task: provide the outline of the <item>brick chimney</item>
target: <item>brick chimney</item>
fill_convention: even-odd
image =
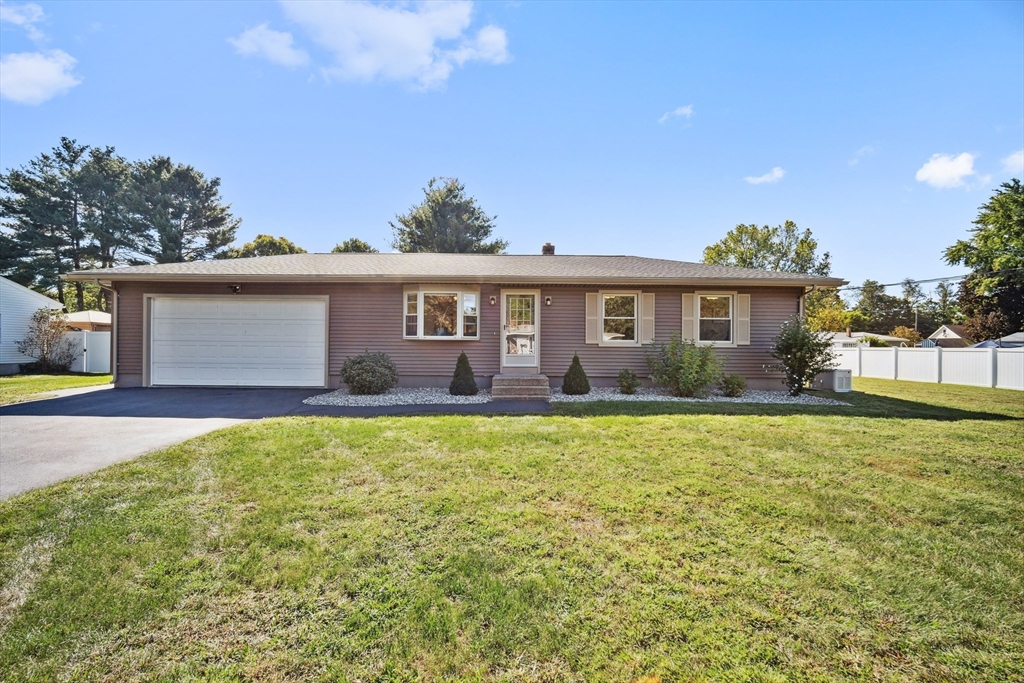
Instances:
[[[555,255],[555,247],[552,243],[548,242],[542,246],[542,255]]]
[[[846,329],[846,333],[847,337],[852,337],[852,331],[851,327],[847,327]]]

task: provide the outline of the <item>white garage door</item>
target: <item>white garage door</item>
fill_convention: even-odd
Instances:
[[[326,299],[228,298],[158,298],[152,300],[151,319],[151,385],[323,387],[326,381]]]

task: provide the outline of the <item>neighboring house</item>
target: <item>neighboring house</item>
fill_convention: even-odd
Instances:
[[[18,352],[17,343],[25,338],[28,332],[32,315],[41,308],[60,310],[64,307],[58,302],[44,295],[22,286],[5,278],[0,277],[0,375],[18,374],[21,364],[33,363],[36,359]]]
[[[972,348],[1017,348],[1024,347],[1024,332],[1015,332],[996,340],[989,340],[972,345]]]
[[[961,325],[943,325],[927,338],[938,346],[946,348],[960,348],[970,346],[974,341],[964,336],[964,327]]]
[[[890,346],[904,346],[908,343],[907,339],[888,335],[865,332],[851,332],[841,332],[831,333],[832,343],[835,348],[855,348],[860,345],[868,343],[863,339],[866,337],[873,337],[885,343]]]
[[[460,351],[466,351],[480,385],[487,387],[496,373],[545,375],[557,387],[576,352],[595,386],[612,385],[622,367],[646,375],[645,354],[674,335],[719,347],[727,372],[744,374],[751,386],[780,387],[781,374],[766,372],[771,344],[784,320],[802,311],[804,294],[812,288],[845,285],[842,279],[625,256],[598,256],[344,253],[306,254],[140,266],[75,272],[64,276],[66,280],[95,282],[113,290],[114,381],[119,387],[169,385],[338,387],[344,359],[369,351],[387,352],[398,366],[403,386],[448,386]]]
[[[86,331],[111,331],[111,314],[100,311],[88,310],[68,314],[65,316],[68,325],[73,328]]]

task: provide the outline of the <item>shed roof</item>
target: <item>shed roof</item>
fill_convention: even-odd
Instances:
[[[362,253],[320,254],[307,253],[264,257],[170,263],[73,272],[65,275],[65,279],[75,281],[117,281],[138,280],[161,281],[309,281],[419,281],[424,282],[469,281],[511,283],[615,283],[686,284],[732,284],[836,287],[847,283],[843,279],[632,256],[517,255],[414,253],[366,254]]]
[[[90,310],[80,311],[68,314],[64,317],[70,322],[81,323],[104,324],[108,325],[111,324],[111,314],[106,312]]]

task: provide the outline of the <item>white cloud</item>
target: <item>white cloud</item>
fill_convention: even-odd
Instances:
[[[1003,168],[1004,172],[1012,174],[1024,174],[1024,148],[1002,159]]]
[[[61,50],[49,50],[43,52],[21,53],[10,54],[0,57],[0,96],[18,103],[32,105],[40,104],[55,96],[66,92],[80,83],[81,79],[71,72],[77,60]]]
[[[917,181],[926,183],[934,187],[944,189],[960,187],[965,185],[964,179],[977,174],[973,167],[975,155],[964,152],[957,156],[941,154],[934,154],[916,173],[915,177]]]
[[[683,117],[689,119],[694,113],[693,105],[686,105],[677,108],[674,110],[664,113],[658,120],[658,124],[663,124],[672,118]]]
[[[269,28],[267,22],[258,26],[248,29],[236,38],[229,38],[228,42],[234,46],[238,54],[246,57],[253,56],[260,56],[273,63],[291,67],[301,66],[309,62],[309,55],[304,51],[293,46],[293,37],[290,33],[278,31]]]
[[[857,165],[863,159],[874,154],[876,150],[875,146],[867,145],[857,150],[854,154],[852,158],[848,161],[848,165],[853,166]]]
[[[30,3],[19,5],[13,5],[0,1],[0,23],[9,23],[24,29],[31,40],[36,41],[42,40],[46,36],[34,25],[44,20],[45,15],[42,9],[38,4]]]
[[[768,173],[758,177],[748,176],[743,179],[748,183],[756,185],[765,183],[770,184],[779,182],[784,176],[786,172],[783,168],[776,166]]]
[[[371,81],[377,79],[410,82],[423,89],[442,87],[454,68],[474,61],[497,64],[509,61],[506,31],[494,25],[485,26],[473,36],[467,34],[474,4],[465,0],[442,2],[420,2],[413,5],[380,5],[367,2],[310,3],[290,1],[283,2],[286,15],[305,29],[315,42],[333,55],[334,64],[323,69],[323,75],[329,80]]]

